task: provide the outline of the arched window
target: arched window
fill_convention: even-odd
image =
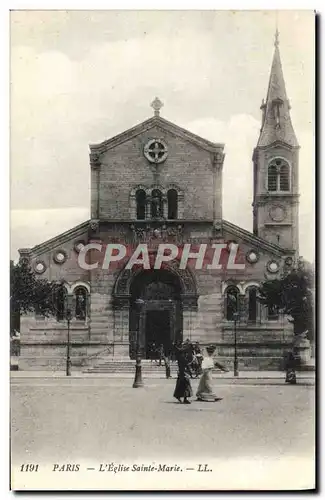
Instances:
[[[226,295],[226,319],[230,321],[231,321],[235,318],[233,318],[234,314],[238,312],[238,298],[239,292],[238,288],[234,286],[231,286],[227,288]]]
[[[157,189],[152,190],[151,207],[151,217],[154,218],[159,218],[163,216],[162,197],[161,191]]]
[[[178,194],[176,190],[174,189],[170,189],[167,194],[168,206],[168,219],[177,219],[178,215]]]
[[[248,292],[248,320],[251,322],[256,322],[257,318],[257,291],[255,287],[249,287]]]
[[[280,168],[280,191],[289,191],[289,168],[287,164],[283,164]]]
[[[146,194],[144,190],[141,189],[136,192],[136,201],[137,215],[137,219],[141,220],[145,219],[146,211]]]
[[[65,319],[66,305],[67,290],[64,286],[60,286],[56,293],[56,317],[57,321],[61,321]]]
[[[88,293],[86,288],[81,286],[76,288],[74,292],[75,296],[75,315],[76,319],[84,321],[86,319],[87,313],[87,301]]]
[[[268,169],[268,191],[277,191],[277,169],[275,165],[270,165]]]
[[[289,166],[286,161],[278,158],[273,160],[268,167],[268,191],[274,192],[275,191],[290,191],[290,170]]]

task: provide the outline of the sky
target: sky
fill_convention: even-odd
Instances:
[[[314,15],[311,11],[11,11],[11,128],[10,146],[11,168],[11,258],[17,259],[19,247],[32,247],[88,219],[90,215],[90,183],[89,144],[101,142],[152,116],[151,102],[156,95],[164,102],[161,116],[211,141],[225,143],[225,158],[223,174],[223,218],[252,232],[253,165],[252,153],[257,142],[261,121],[260,104],[266,94],[274,47],[274,35],[277,24],[280,34],[280,52],[288,96],[291,104],[291,117],[301,149],[299,171],[300,195],[300,254],[310,261],[314,262]]]

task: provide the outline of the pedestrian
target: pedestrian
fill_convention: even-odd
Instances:
[[[296,384],[297,380],[296,373],[296,366],[297,364],[295,355],[293,351],[291,351],[287,353],[286,366],[286,377],[285,382],[291,384]]]
[[[164,356],[164,362],[165,366],[166,376],[167,379],[171,378],[171,374],[170,361],[169,356]]]
[[[187,358],[185,349],[177,346],[175,346],[176,351],[176,355],[178,366],[178,375],[174,392],[174,396],[181,404],[182,402],[181,398],[183,398],[183,404],[192,404],[189,400],[193,393],[190,381],[190,372]]]
[[[163,365],[162,364],[162,360],[163,360],[165,356],[164,345],[162,344],[160,344],[159,351],[158,350],[159,358],[159,366]]]
[[[197,376],[201,375],[202,373],[202,365],[203,357],[200,345],[198,341],[197,341],[194,346],[194,353],[196,360],[197,366],[196,370],[197,372]]]
[[[217,397],[213,390],[212,383],[212,371],[214,367],[217,367],[223,371],[227,372],[229,370],[213,359],[213,355],[216,347],[211,345],[204,350],[203,355],[202,368],[203,372],[201,376],[198,388],[196,394],[198,401],[213,402],[222,399]]]

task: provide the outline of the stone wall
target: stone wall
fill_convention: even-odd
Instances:
[[[212,154],[205,150],[158,127],[156,127],[137,136],[130,140],[110,149],[101,155],[99,171],[100,182],[99,203],[99,218],[106,219],[131,219],[130,194],[132,189],[139,185],[148,187],[157,184],[167,187],[170,183],[175,184],[184,192],[183,213],[183,219],[213,219],[213,208],[214,204]],[[143,148],[148,141],[156,137],[163,139],[168,145],[168,157],[163,163],[156,165],[149,162],[143,155]],[[94,188],[92,192],[93,200],[92,204],[94,208],[97,201],[97,195]],[[221,193],[219,189],[219,198],[216,203],[221,206]],[[94,173],[93,182],[97,181]]]

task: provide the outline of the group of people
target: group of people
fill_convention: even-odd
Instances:
[[[178,375],[174,392],[174,396],[180,403],[187,404],[191,404],[189,398],[193,396],[193,392],[191,384],[193,356],[195,349],[198,351],[199,346],[197,345],[194,350],[190,342],[185,341],[184,345],[180,343],[174,346],[178,365]],[[212,370],[216,367],[226,372],[229,370],[213,358],[216,346],[210,345],[202,351],[200,347],[200,354],[197,352],[196,356],[199,354],[201,376],[196,394],[197,400],[210,402],[220,400],[214,392],[212,385]]]
[[[162,344],[158,346],[153,341],[148,347],[148,357],[153,361],[162,366],[163,363],[166,368],[166,377],[170,379],[170,361],[177,361],[178,357],[178,351],[181,347],[186,354],[188,362],[191,378],[201,376],[201,366],[203,357],[199,343],[199,342],[192,344],[188,338],[185,342],[177,341],[168,347]]]
[[[196,393],[197,400],[210,402],[220,400],[215,393],[212,386],[212,369],[217,368],[225,372],[230,371],[224,366],[214,359],[214,355],[216,346],[210,345],[202,349],[198,341],[194,344],[188,339],[184,342],[179,341],[174,343],[171,349],[167,352],[162,344],[157,351],[160,366],[164,362],[166,373],[166,378],[171,378],[170,360],[177,361],[178,367],[178,375],[174,392],[174,396],[180,403],[187,404],[191,403],[189,399],[193,396],[193,392],[191,384],[191,379],[200,376],[199,384]],[[286,361],[286,382],[292,384],[296,384],[296,371],[298,364],[298,358],[297,353],[293,350],[288,353]]]

